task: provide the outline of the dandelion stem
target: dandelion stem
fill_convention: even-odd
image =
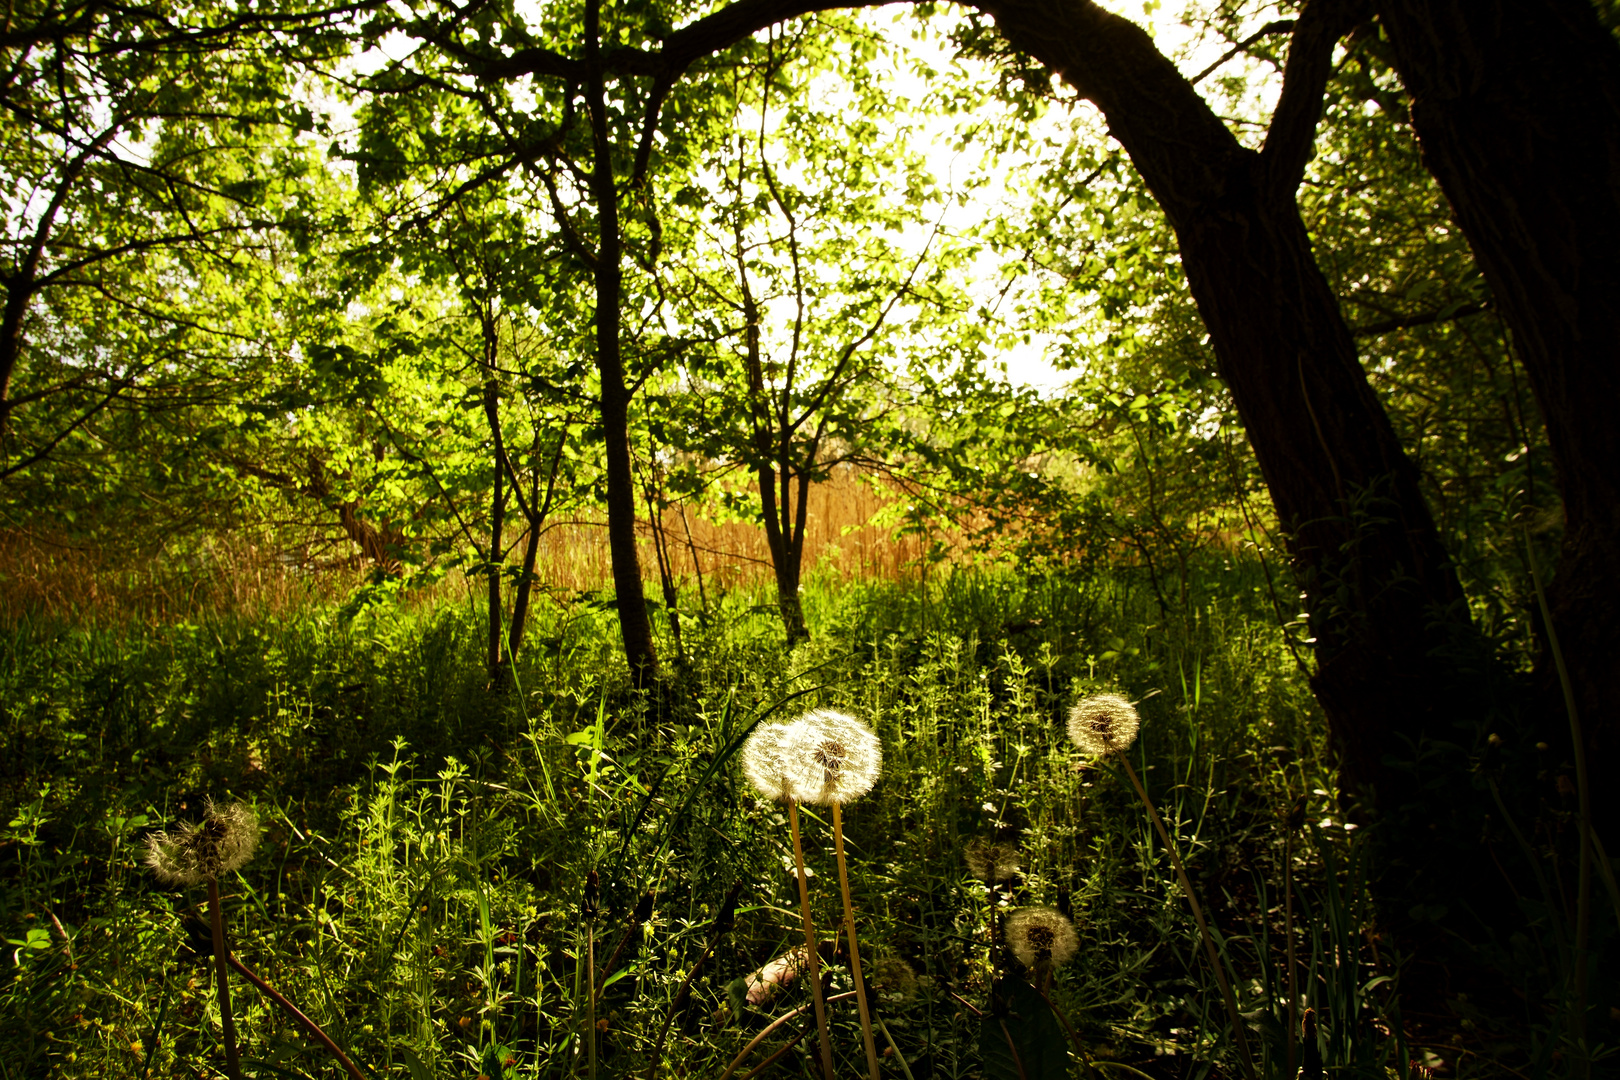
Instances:
[[[907,1080],[915,1080],[904,1055],[889,1031],[881,1016],[878,1016],[876,1021]]]
[[[325,1047],[355,1080],[367,1080],[355,1064],[318,1024],[256,973],[251,970],[232,954],[226,958],[230,966],[256,986],[262,992],[271,999]]]
[[[1208,959],[1228,1013],[1239,1055],[1239,1062],[1246,1080],[1255,1080],[1255,1074],[1242,1019],[1201,906],[1188,878],[1178,853],[1155,807],[1130,762],[1128,754],[1120,753],[1118,758],[1148,813],[1165,847],[1199,928]]]
[[[806,942],[806,975],[811,987],[819,1034],[824,1080],[833,1080],[834,1075],[829,1027],[818,969],[818,956],[808,895],[807,879],[801,838],[797,800],[788,799],[787,803],[796,864],[803,925]]]
[[[851,968],[866,1054],[872,1080],[880,1080],[880,1071],[859,954],[843,841],[840,802],[834,801],[832,805],[832,820],[837,868],[839,875],[849,947]]]
[[[1097,1076],[1096,1069],[1084,1044],[1067,1016],[1052,1000],[1049,994],[1049,986],[1037,985],[1036,989],[1048,1006],[1051,1011],[1061,1022],[1075,1048],[1086,1075],[1093,1078]],[[1288,1080],[1292,1080],[1291,1073]]]
[[[231,1080],[241,1080],[241,1074],[236,1031],[229,993],[228,980],[228,956],[220,895],[217,876],[211,874],[207,878],[207,882],[219,1002],[227,1062],[227,1074]]]

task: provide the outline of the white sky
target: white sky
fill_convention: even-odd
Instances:
[[[1231,46],[1225,40],[1197,34],[1191,25],[1199,3],[1168,9],[1153,0],[1098,0],[1105,7],[1147,28],[1158,46],[1190,79],[1222,58]],[[950,15],[936,20],[941,33],[914,37],[917,20],[906,10],[876,9],[860,13],[863,21],[908,53],[919,56],[938,71],[952,67],[954,53],[942,34]],[[1052,393],[1073,377],[1056,371],[1046,356],[1052,341],[1034,334],[1028,342],[1015,344],[998,358],[1005,364],[1009,381]],[[1229,61],[1200,86],[1207,91],[1217,76],[1241,71],[1251,75],[1253,91],[1245,101],[1215,104],[1216,112],[1251,119],[1269,117],[1281,82],[1241,55]],[[1021,205],[1021,192],[1007,189],[1006,180],[1026,159],[1017,156],[1000,160],[1001,174],[964,206],[954,208],[945,223],[961,228]],[[1069,108],[1052,107],[1033,125],[1034,133],[1062,142],[1076,137],[1110,139],[1095,108],[1083,101]],[[970,155],[959,154],[951,145],[957,122],[938,117],[932,126],[932,145],[928,153],[934,174],[942,183],[980,166]],[[992,300],[1000,287],[995,257],[987,255],[978,265],[976,297]],[[915,100],[922,97],[926,88],[913,72],[901,68],[894,76],[896,93]],[[1243,33],[1250,33],[1279,15],[1274,4],[1259,0],[1244,23]],[[978,64],[987,81],[995,77],[989,66]],[[1237,132],[1241,141],[1251,141],[1255,131]],[[914,249],[927,237],[925,229],[914,239]]]

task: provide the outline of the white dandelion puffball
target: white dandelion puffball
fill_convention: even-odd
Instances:
[[[1021,868],[1021,855],[1018,844],[974,838],[968,842],[964,854],[970,874],[987,885],[993,886],[1011,881],[1019,875]]]
[[[847,714],[825,709],[811,711],[791,721],[763,725],[752,734],[743,748],[743,771],[764,798],[827,806],[845,804],[869,792],[881,772],[881,741],[867,725]]]
[[[1113,694],[1100,694],[1083,699],[1071,708],[1068,723],[1068,733],[1072,741],[1084,752],[1092,756],[1101,757],[1126,750],[1136,739],[1140,724],[1139,714],[1133,705],[1121,696]]]
[[[773,722],[757,726],[743,745],[741,752],[742,769],[746,778],[762,797],[774,801],[783,801],[790,797],[787,790],[788,782],[783,753],[790,724],[786,722]]]
[[[145,862],[160,880],[168,884],[189,886],[237,870],[251,858],[259,838],[259,823],[256,813],[245,803],[236,803],[220,806],[209,799],[205,805],[203,820],[195,825],[183,823],[168,831],[147,837]]]
[[[1071,959],[1078,949],[1078,936],[1070,920],[1054,908],[1041,906],[1016,910],[1008,916],[1004,935],[1007,945],[1022,964],[1032,970],[1057,967]]]

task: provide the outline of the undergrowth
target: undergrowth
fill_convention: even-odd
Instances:
[[[982,1035],[1007,1003],[991,908],[1054,903],[1074,913],[1081,952],[1058,972],[1051,996],[1078,1040],[1062,1052],[1067,1075],[1236,1076],[1229,1029],[1165,855],[1127,784],[1107,766],[1083,761],[1063,736],[1063,713],[1078,693],[1114,689],[1141,703],[1144,736],[1131,752],[1207,905],[1265,1076],[1283,1076],[1287,1023],[1283,905],[1286,817],[1306,822],[1291,843],[1301,1003],[1314,1009],[1317,1053],[1333,1074],[1407,1077],[1424,1051],[1406,1046],[1395,997],[1400,958],[1379,940],[1361,839],[1338,815],[1316,707],[1260,594],[1240,588],[1173,618],[1125,582],[1079,583],[981,571],[921,583],[820,584],[806,594],[814,638],[787,653],[768,598],[738,591],[684,625],[683,651],[660,690],[637,695],[624,680],[611,611],[600,603],[554,603],[541,617],[509,688],[493,690],[478,663],[483,626],[462,605],[314,605],[271,623],[215,614],[182,624],[84,626],[15,616],[0,636],[0,919],[10,954],[0,993],[0,1077],[217,1076],[222,1054],[201,891],[164,889],[138,863],[143,835],[200,812],[205,797],[251,802],[266,827],[257,858],[221,882],[237,954],[294,1001],[375,1077],[584,1077],[594,1036],[598,1076],[646,1076],[659,1026],[676,1013],[658,1075],[717,1078],[771,1018],[806,1005],[797,984],[750,1008],[743,979],[794,947],[799,901],[780,807],[755,798],[731,758],[752,724],[824,704],[862,716],[883,739],[883,777],[846,818],[852,879],[889,1075],[996,1078],[1008,1074]],[[233,991],[249,1076],[338,1076],[299,1029],[244,985]],[[972,838],[1014,840],[1023,870],[1010,890],[990,891],[969,876],[961,853]],[[827,826],[806,811],[816,922],[832,928],[840,917]],[[852,1002],[832,1007],[841,1076],[865,1071]],[[740,883],[738,917],[676,1009],[682,982],[707,947],[722,898]],[[586,929],[600,963],[625,938],[594,1011],[587,1010]],[[805,1031],[804,1017],[777,1030],[734,1075],[742,1077]],[[774,1060],[769,1075],[812,1075],[812,1036]],[[601,911],[588,928],[581,904],[590,870],[601,880]],[[850,989],[841,954],[828,948],[833,994]],[[654,913],[638,926],[629,913],[649,890]]]

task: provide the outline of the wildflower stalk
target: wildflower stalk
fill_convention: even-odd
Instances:
[[[830,1032],[818,969],[818,956],[813,923],[808,897],[808,885],[802,846],[797,801],[789,797],[787,804],[794,850],[803,925],[806,943],[806,975],[811,987],[819,1034],[824,1080],[833,1080],[834,1076],[830,1040]]]
[[[596,1080],[597,1073],[596,1058],[597,1054],[596,993],[594,977],[595,963],[594,920],[587,923],[587,970],[590,980],[588,992],[587,1019],[587,1049],[588,1075],[592,1080]]]
[[[1296,973],[1297,967],[1293,917],[1293,887],[1292,840],[1294,833],[1303,823],[1305,801],[1302,795],[1285,824],[1285,850],[1283,883],[1285,891],[1285,922],[1288,1006],[1285,1077],[1295,1077],[1295,1068],[1299,1027]]]
[[[613,974],[633,935],[651,916],[655,899],[655,893],[650,890],[644,893],[633,912],[608,962],[601,970],[596,992],[600,995],[606,980]]]
[[[586,1033],[587,1067],[590,1080],[596,1080],[597,1073],[596,980],[595,945],[594,931],[600,893],[599,877],[597,871],[591,869],[587,874],[582,909],[585,924],[586,944],[586,989],[587,999],[586,1018],[587,1028]]]
[[[233,955],[226,957],[229,965],[271,999],[327,1049],[355,1080],[368,1080],[356,1065],[319,1025],[256,973],[250,969]]]
[[[835,844],[835,854],[842,895],[849,946],[851,967],[866,1054],[872,1080],[880,1080],[880,1071],[858,948],[845,856],[841,818],[841,803],[835,801],[832,805],[832,822]]]
[[[1165,847],[1199,928],[1206,953],[1228,1014],[1239,1054],[1239,1062],[1246,1080],[1255,1080],[1255,1074],[1243,1022],[1201,906],[1188,878],[1178,853],[1156,809],[1130,762],[1128,754],[1120,753],[1118,758],[1144,806]]]
[[[226,1050],[227,1075],[233,1080],[241,1080],[241,1073],[236,1030],[228,986],[228,956],[221,900],[216,875],[209,874],[207,881],[217,985],[222,1026]]]

